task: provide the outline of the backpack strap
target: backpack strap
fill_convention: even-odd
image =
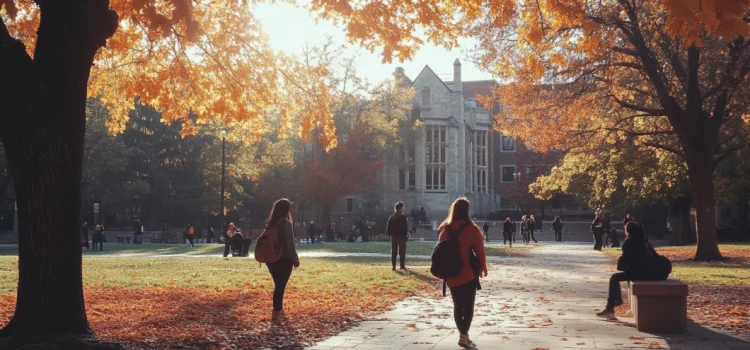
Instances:
[[[443,293],[443,297],[447,296],[446,295],[446,293],[447,283],[445,279],[443,281],[443,285],[442,289]]]

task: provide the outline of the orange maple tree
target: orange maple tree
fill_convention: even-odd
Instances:
[[[385,44],[383,58],[409,59],[423,42],[419,35],[421,29],[431,42],[453,47],[461,35],[470,35],[479,40],[477,58],[479,64],[509,84],[498,87],[492,97],[509,106],[498,119],[500,131],[519,137],[536,150],[542,151],[580,144],[594,146],[601,142],[615,142],[628,138],[640,145],[678,154],[687,165],[696,210],[698,245],[695,258],[701,260],[720,259],[715,228],[713,171],[716,165],[729,154],[748,145],[744,135],[747,131],[750,59],[750,0],[624,0],[602,1],[566,0],[477,0],[365,3],[315,0],[312,8],[322,11],[322,17],[346,21],[349,35],[371,49]]]
[[[19,274],[18,297],[15,317],[0,331],[0,335],[22,335],[68,333],[90,333],[84,306],[79,238],[81,203],[81,181],[87,97],[96,95],[108,106],[112,117],[107,126],[113,131],[122,131],[136,97],[161,111],[164,122],[183,121],[183,133],[193,133],[203,124],[214,122],[246,131],[246,137],[258,138],[272,130],[284,127],[290,119],[302,120],[300,132],[304,138],[315,129],[319,142],[326,148],[335,147],[336,140],[326,87],[321,81],[328,73],[326,67],[311,66],[277,54],[271,50],[248,1],[148,0],[0,0],[0,66],[3,72],[0,81],[0,134],[18,199],[19,225]],[[196,116],[195,122],[187,117],[189,113]]]

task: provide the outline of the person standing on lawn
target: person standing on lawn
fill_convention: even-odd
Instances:
[[[439,241],[448,240],[451,235],[457,235],[460,246],[462,265],[462,270],[457,277],[446,279],[447,286],[449,287],[454,305],[454,319],[460,334],[458,345],[467,348],[477,347],[469,338],[469,332],[473,318],[476,293],[481,287],[479,280],[480,276],[487,277],[487,270],[484,244],[481,229],[470,219],[469,210],[469,201],[465,198],[458,198],[449,209],[449,214],[439,228]]]
[[[274,262],[266,264],[274,282],[272,323],[277,325],[286,322],[287,318],[284,312],[283,305],[283,300],[286,286],[292,273],[292,269],[300,266],[299,260],[294,243],[294,234],[292,224],[291,207],[291,203],[287,198],[283,198],[276,201],[266,223],[266,229],[276,226],[279,244],[281,248],[281,258]]]
[[[489,232],[490,226],[488,222],[489,221],[485,221],[483,226],[483,230],[486,242],[489,242]]]
[[[316,230],[316,226],[314,222],[312,221],[310,221],[308,226],[307,227],[307,231],[309,239],[309,243],[315,243]]]
[[[394,208],[394,213],[389,217],[386,228],[385,234],[390,237],[392,252],[392,270],[396,271],[396,256],[399,255],[400,261],[400,269],[405,271],[406,267],[405,263],[406,247],[408,236],[408,222],[404,213],[405,207],[403,202],[400,201],[395,203]]]
[[[225,260],[228,259],[228,256],[231,250],[231,239],[235,232],[235,227],[234,223],[230,223],[228,227],[228,229],[223,235],[225,247],[223,256]]]
[[[86,221],[84,221],[82,225],[81,232],[81,247],[85,246],[88,251],[89,247],[88,229],[88,225]]]
[[[212,226],[210,226],[208,230],[207,236],[206,239],[206,243],[210,244],[213,241],[215,234],[214,230]]]
[[[195,233],[195,228],[193,224],[189,223],[186,228],[185,230],[187,243],[192,247],[194,247]]]

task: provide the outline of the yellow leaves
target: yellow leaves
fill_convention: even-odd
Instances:
[[[14,2],[16,0],[0,0],[0,16],[7,16],[12,19],[15,19],[17,14],[18,10]],[[2,20],[1,17],[0,20]]]

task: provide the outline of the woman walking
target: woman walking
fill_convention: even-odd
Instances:
[[[457,235],[459,242],[463,267],[458,277],[446,279],[447,286],[449,287],[454,305],[454,319],[460,334],[458,345],[466,348],[475,347],[468,334],[473,319],[476,291],[481,288],[479,281],[480,275],[487,276],[486,259],[482,233],[479,227],[470,219],[469,210],[469,201],[464,198],[458,198],[450,208],[448,216],[439,228],[439,241],[447,240],[452,234]]]
[[[283,308],[283,300],[285,289],[291,275],[293,267],[299,267],[299,261],[294,244],[294,236],[292,224],[292,218],[290,210],[291,203],[287,198],[283,198],[276,201],[266,223],[266,230],[276,227],[278,237],[278,241],[281,248],[281,258],[274,262],[266,264],[274,282],[272,321],[273,324],[277,325],[287,321]]]
[[[510,247],[512,247],[513,224],[511,218],[507,217],[504,223],[503,227],[503,231],[504,245],[506,244],[506,241],[510,243]]]
[[[555,234],[555,241],[558,242],[562,242],[562,231],[563,225],[559,216],[556,216],[553,221],[552,226],[552,228]]]
[[[529,243],[529,239],[530,235],[529,230],[529,222],[527,218],[527,216],[523,215],[521,221],[521,230],[523,242],[527,244]]]

